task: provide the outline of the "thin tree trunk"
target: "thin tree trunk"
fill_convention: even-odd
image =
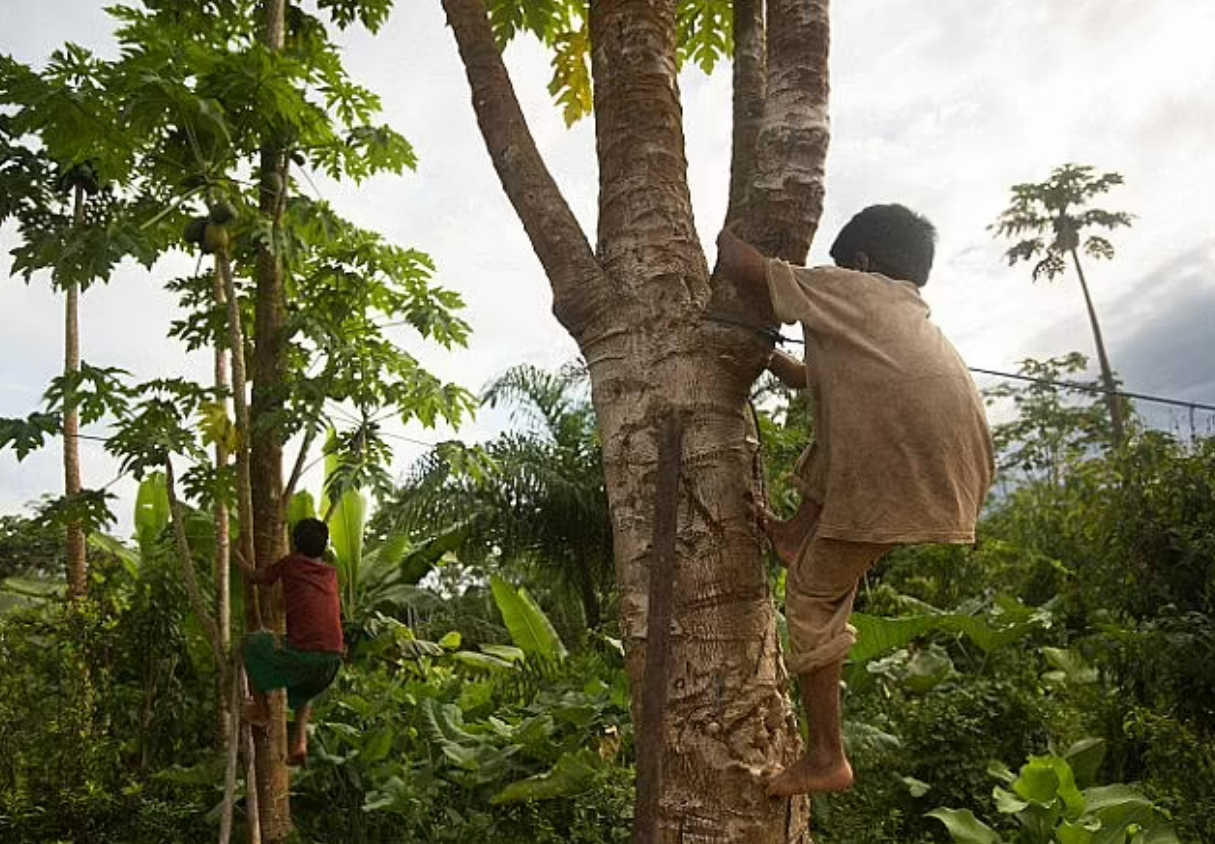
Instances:
[[[1112,442],[1115,448],[1119,448],[1125,443],[1125,429],[1121,399],[1116,393],[1117,387],[1109,361],[1096,312],[1076,249],[1072,248],[1070,252],[1081,286],[1095,343],[1107,405],[1110,413]]]
[[[219,732],[226,759],[224,796],[221,813],[219,844],[230,844],[232,831],[239,741],[239,713],[241,701],[236,673],[241,670],[240,662],[233,659],[231,637],[231,536],[228,504],[219,490],[223,487],[216,490],[213,517],[216,539],[213,573],[216,591],[215,612],[220,654],[226,669],[218,672],[217,689]],[[228,348],[221,340],[217,340],[214,352],[214,379],[218,394],[223,395],[231,390],[230,360]],[[221,436],[214,446],[214,464],[217,480],[227,472],[231,458],[226,438]],[[215,260],[213,279],[213,296],[217,307],[226,312],[226,293],[218,255]]]
[[[270,565],[287,552],[282,503],[282,434],[273,421],[283,406],[284,367],[283,362],[286,303],[282,264],[276,249],[285,203],[288,152],[279,148],[267,139],[261,151],[259,212],[272,231],[272,244],[259,243],[257,252],[251,437],[249,441],[253,514],[252,528],[257,566]],[[267,728],[254,730],[256,768],[262,837],[269,844],[278,844],[290,834],[292,827],[289,799],[289,772],[286,764],[287,740],[285,697],[280,691],[268,696],[271,717]],[[280,51],[284,47],[285,0],[265,0],[264,42],[270,51]],[[263,622],[280,633],[284,627],[279,590],[264,590]]]
[[[64,492],[69,501],[80,494],[82,487],[79,452],[80,421],[75,394],[70,382],[80,370],[80,353],[78,316],[79,302],[79,288],[75,281],[69,281],[66,287],[64,347],[64,377],[69,382],[65,387],[63,401],[63,441]],[[83,599],[88,593],[88,570],[85,532],[78,519],[70,519],[66,525],[66,539],[68,594],[73,599]],[[73,226],[78,229],[84,225],[85,193],[83,185],[75,184],[73,201]]]

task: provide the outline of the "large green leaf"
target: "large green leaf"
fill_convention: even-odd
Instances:
[[[945,808],[939,808],[927,813],[927,817],[931,817],[941,821],[945,825],[953,840],[959,844],[1002,844],[1002,839],[995,831],[978,820],[970,810],[957,810]]]
[[[157,472],[149,475],[140,483],[135,501],[134,522],[137,540],[143,560],[150,559],[156,544],[170,521],[171,513],[164,473]]]
[[[551,660],[560,660],[565,658],[567,651],[551,622],[523,587],[516,590],[498,575],[491,575],[491,588],[495,601],[514,642],[525,654]]]
[[[946,613],[889,618],[876,617],[861,613],[853,613],[850,622],[858,630],[858,641],[848,656],[854,664],[860,664],[905,646],[917,638],[930,632],[939,631],[964,634],[986,652],[1022,639],[1043,622],[1035,614],[1011,613],[1006,610],[990,617]]]
[[[10,577],[0,580],[0,617],[12,611],[61,596],[65,589],[65,584],[60,581],[44,581],[32,578]]]
[[[584,748],[574,753],[564,753],[549,771],[510,784],[493,796],[490,802],[495,805],[526,800],[540,800],[570,797],[586,791],[592,784],[596,771],[602,764],[598,756],[591,750]]]

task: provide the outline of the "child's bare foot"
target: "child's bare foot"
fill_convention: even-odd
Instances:
[[[297,748],[288,753],[286,762],[289,767],[301,767],[305,765],[307,758],[307,752],[306,748]]]
[[[793,765],[785,770],[770,781],[767,788],[768,797],[787,797],[800,794],[840,792],[851,788],[854,781],[853,772],[847,760],[841,757],[835,760],[825,761],[814,760],[809,756],[804,756]]]
[[[256,726],[263,727],[267,725],[270,719],[268,710],[264,703],[254,699],[247,699],[242,703],[241,717],[244,722]]]

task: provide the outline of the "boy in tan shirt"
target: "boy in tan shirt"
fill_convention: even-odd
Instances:
[[[841,742],[839,688],[843,663],[856,637],[848,622],[858,581],[881,557],[900,545],[928,543],[969,544],[994,473],[991,441],[982,402],[962,358],[932,322],[918,289],[926,283],[934,254],[935,231],[930,222],[898,204],[866,207],[842,229],[830,252],[837,266],[808,269],[769,259],[725,229],[719,237],[719,269],[729,278],[769,298],[777,321],[804,326],[806,363],[777,352],[768,367],[788,384],[809,387],[813,394],[815,440],[794,470],[804,504],[789,522],[769,521],[768,529],[775,551],[789,567],[785,603],[792,647],[789,667],[799,678],[809,718],[809,753],[768,783],[771,796],[846,790],[854,778]]]

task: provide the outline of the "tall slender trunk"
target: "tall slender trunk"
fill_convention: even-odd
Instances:
[[[82,487],[79,452],[80,422],[75,393],[70,384],[64,390],[63,405],[63,440],[64,494],[69,499],[80,494]],[[78,519],[70,519],[66,526],[68,595],[73,599],[83,599],[88,593],[88,569],[85,531]],[[80,370],[79,318],[79,287],[75,281],[69,281],[66,287],[64,347],[64,376],[69,382]],[[84,225],[85,203],[85,191],[83,185],[77,184],[74,189],[73,203],[73,226],[79,228]]]
[[[1096,312],[1076,248],[1071,248],[1070,252],[1080,283],[1095,343],[1107,405],[1110,411],[1112,444],[1118,449],[1125,443],[1125,428],[1121,398],[1116,393],[1117,387],[1108,358],[1103,337]]]
[[[269,224],[272,233],[271,244],[259,243],[257,252],[250,444],[250,459],[255,557],[259,566],[268,566],[288,551],[283,507],[282,436],[274,421],[283,406],[285,298],[283,267],[276,248],[285,202],[287,153],[267,138],[261,151],[259,212]],[[273,844],[285,840],[292,828],[289,800],[289,772],[286,764],[287,742],[285,696],[280,692],[269,695],[271,716],[268,728],[254,731],[257,780],[263,841]],[[264,42],[270,51],[282,51],[285,34],[285,0],[264,0]],[[284,621],[279,590],[263,590],[262,622],[281,633]]]

